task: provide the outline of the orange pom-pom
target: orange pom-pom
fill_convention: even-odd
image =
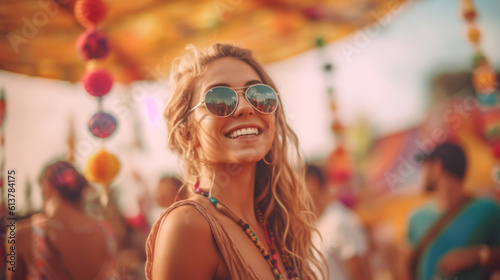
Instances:
[[[85,167],[84,174],[88,180],[93,182],[102,184],[106,186],[115,178],[118,173],[120,169],[120,162],[116,156],[108,152],[102,147],[98,152],[91,156],[88,160]]]
[[[474,87],[478,93],[490,93],[495,91],[497,83],[497,76],[495,71],[488,64],[484,64],[477,67],[474,71],[472,77],[472,82]]]
[[[470,26],[467,30],[467,36],[470,41],[476,44],[480,42],[479,41],[481,36],[481,34],[479,30],[476,26]]]

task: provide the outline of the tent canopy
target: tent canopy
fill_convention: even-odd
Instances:
[[[380,17],[398,7],[404,1],[370,0],[332,0],[328,1],[270,0],[249,1],[235,0],[215,0],[164,1],[156,0],[132,1],[102,0],[108,7],[107,17],[98,28],[106,33],[110,41],[111,53],[101,64],[113,73],[117,80],[125,83],[136,80],[154,79],[165,75],[172,59],[180,53],[188,43],[201,46],[220,41],[236,43],[253,50],[257,58],[264,63],[275,62],[314,48],[318,37],[325,43],[335,41],[366,25],[374,22]],[[0,68],[12,72],[71,81],[79,81],[85,68],[76,48],[76,40],[85,29],[76,21],[73,10],[76,0],[5,0],[0,3]]]

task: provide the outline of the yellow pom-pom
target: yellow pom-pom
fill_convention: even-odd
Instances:
[[[476,26],[470,26],[467,31],[467,36],[470,41],[474,43],[479,43],[481,35],[480,31],[479,30]]]
[[[106,186],[115,178],[118,173],[120,169],[120,162],[116,156],[106,151],[103,147],[97,152],[89,158],[87,162],[85,167],[84,174],[88,180],[96,183],[100,183]]]

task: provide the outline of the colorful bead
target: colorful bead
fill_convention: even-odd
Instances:
[[[208,192],[203,191],[199,192],[199,183],[197,183],[193,186],[195,192],[200,194],[210,199],[211,202],[215,207],[240,226],[261,253],[266,261],[269,263],[271,270],[275,276],[276,279],[281,279],[282,275],[278,265],[278,260],[276,250],[273,245],[275,240],[274,235],[270,228],[266,225],[264,217],[258,206],[256,204],[255,209],[257,217],[264,230],[267,243],[269,244],[271,255],[266,249],[260,241],[255,232],[248,223],[246,223],[240,218],[229,208],[215,198],[209,196]],[[291,280],[301,278],[295,277],[291,277],[291,275],[298,275],[292,265],[291,259],[289,254],[285,252],[283,246],[281,252],[286,270],[287,274]]]
[[[209,199],[212,203],[215,207],[218,203],[218,202],[215,198],[211,197]]]

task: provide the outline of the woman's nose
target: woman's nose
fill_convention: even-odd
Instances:
[[[238,95],[238,105],[233,115],[233,116],[237,118],[240,117],[247,115],[251,115],[255,114],[255,110],[247,100],[245,97],[243,92],[239,92]]]

